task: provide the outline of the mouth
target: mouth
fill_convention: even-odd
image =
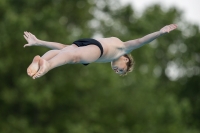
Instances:
[[[117,72],[117,68],[113,68],[114,71]]]
[[[118,74],[118,69],[117,68],[113,68],[113,71]]]
[[[118,68],[115,66],[111,67],[115,70]]]

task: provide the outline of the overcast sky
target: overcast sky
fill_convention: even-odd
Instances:
[[[172,6],[176,6],[177,7],[181,10],[183,11],[184,18],[188,21],[192,23],[197,24],[200,26],[200,0],[120,0],[122,4],[131,3],[136,10],[136,11],[141,12],[148,6],[152,4],[158,3],[162,5],[163,7],[168,8]]]

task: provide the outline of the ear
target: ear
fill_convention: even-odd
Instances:
[[[125,59],[124,57],[125,62],[129,62],[129,59],[125,57]]]

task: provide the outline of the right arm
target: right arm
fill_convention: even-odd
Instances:
[[[60,44],[62,43],[52,42],[44,41],[36,38],[35,35],[31,34],[33,33],[28,32],[24,32],[24,38],[27,40],[28,44],[25,44],[24,47],[29,46],[42,46],[52,49],[58,49],[58,50],[62,49],[67,46],[69,45]]]
[[[138,48],[144,45],[149,43],[162,35],[163,35],[172,31],[177,28],[177,25],[175,24],[170,24],[172,25],[168,25],[162,28],[158,31],[152,33],[145,36],[144,37],[133,40],[128,41],[124,43],[126,48],[127,53],[129,53],[133,50]]]

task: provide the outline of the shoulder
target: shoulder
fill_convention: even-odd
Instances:
[[[115,37],[110,37],[110,39],[113,39],[111,40],[122,42],[119,38]]]

